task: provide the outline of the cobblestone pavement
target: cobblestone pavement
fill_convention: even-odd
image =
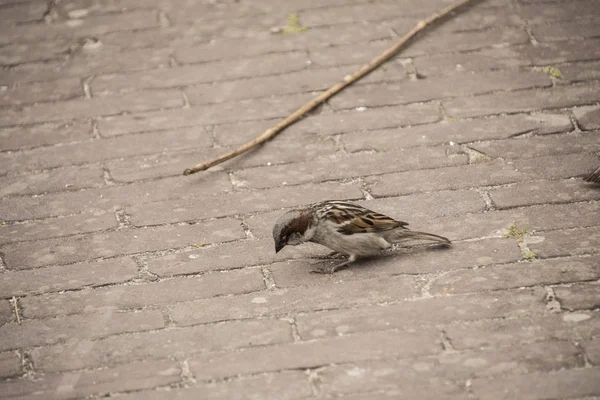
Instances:
[[[590,399],[600,395],[600,189],[581,178],[600,164],[600,6],[599,0],[482,0],[423,34],[393,60],[261,148],[204,173],[183,177],[182,170],[245,142],[381,52],[422,19],[452,2],[448,0],[55,0],[0,0],[0,219],[0,397],[4,399],[70,399],[114,397],[122,400],[183,399]],[[412,228],[444,235],[456,242],[450,250],[414,246],[362,261],[329,277],[310,273],[314,264],[339,262],[316,244],[287,248],[275,256],[270,230],[285,209],[327,199],[349,199],[410,223]],[[287,20],[290,14],[297,14],[300,27]]]

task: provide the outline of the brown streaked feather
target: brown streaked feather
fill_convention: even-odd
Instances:
[[[406,222],[399,221],[382,214],[351,203],[336,201],[330,201],[317,204],[314,206],[318,213],[340,225],[337,231],[345,235],[386,231],[400,227],[404,227],[408,225]]]
[[[307,230],[311,223],[312,219],[308,213],[303,212],[296,218],[292,219],[289,223],[283,230],[283,232],[286,237],[293,233],[298,233],[303,234]]]
[[[599,183],[600,185],[600,167],[599,167],[584,178],[585,181],[595,183]]]

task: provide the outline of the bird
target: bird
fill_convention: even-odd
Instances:
[[[593,183],[599,183],[600,185],[600,167],[599,167],[594,171],[592,172],[584,178],[585,181]]]
[[[429,233],[413,231],[408,228],[408,223],[400,221],[350,202],[335,200],[329,200],[309,205],[303,208],[289,211],[282,215],[275,223],[273,230],[276,254],[288,245],[297,245],[307,242],[313,242],[327,247],[334,251],[348,256],[347,261],[333,266],[323,266],[312,271],[318,273],[333,273],[345,267],[360,257],[373,255],[398,243],[414,240],[425,240],[448,246],[452,242],[445,237]]]

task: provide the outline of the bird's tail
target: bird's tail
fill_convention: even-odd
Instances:
[[[423,232],[416,231],[412,231],[407,229],[401,229],[394,232],[393,236],[386,239],[395,243],[406,241],[421,240],[425,240],[447,245],[451,245],[451,241],[447,238],[439,235]]]
[[[594,171],[584,178],[584,180],[589,182],[600,183],[600,167]]]

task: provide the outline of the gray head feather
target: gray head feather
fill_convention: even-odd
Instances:
[[[281,216],[276,222],[273,229],[273,236],[275,243],[276,253],[288,244],[298,244],[299,238],[303,236],[310,224],[311,219],[308,213],[296,210],[292,210]]]

